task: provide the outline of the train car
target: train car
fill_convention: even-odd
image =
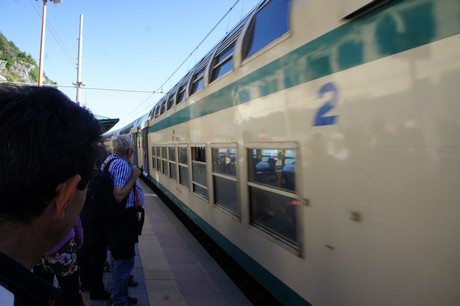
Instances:
[[[333,0],[321,1],[299,0],[268,0],[262,2],[229,33],[155,105],[142,122],[129,129],[136,139],[138,152],[137,162],[146,176],[212,238],[285,305],[458,305],[460,300],[460,179],[460,86],[460,0]]]

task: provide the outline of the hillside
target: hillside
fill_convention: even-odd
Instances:
[[[9,41],[0,31],[0,81],[4,81],[24,83],[37,83],[38,79],[38,64],[32,57],[24,52],[20,51],[18,47],[11,41]],[[44,74],[43,79],[43,84],[57,85],[57,83],[51,80]]]

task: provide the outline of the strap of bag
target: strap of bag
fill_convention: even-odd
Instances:
[[[136,183],[135,183],[132,188],[134,192],[134,206],[137,208],[139,205],[139,196],[137,191],[135,187],[136,187]],[[108,162],[107,163],[104,167],[104,170],[108,171],[109,168],[111,164],[114,160],[118,159],[118,157],[116,157],[114,158]],[[129,195],[128,193],[128,195],[127,198]]]
[[[116,159],[118,158],[114,158],[108,162],[104,167],[104,170],[107,171],[108,171],[109,168],[112,162]]]

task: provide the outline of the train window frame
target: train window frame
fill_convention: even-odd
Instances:
[[[186,90],[187,84],[184,84],[180,86],[177,93],[176,102],[175,101],[176,105],[177,105],[185,101],[186,99]]]
[[[277,151],[295,151],[295,156],[294,163],[291,162],[290,173],[292,170],[292,165],[294,165],[294,170],[293,174],[296,187],[300,185],[299,180],[299,173],[301,166],[298,162],[300,158],[300,145],[296,142],[275,142],[271,143],[246,143],[244,148],[247,162],[247,179],[246,184],[248,200],[249,226],[300,257],[302,253],[302,241],[303,239],[301,230],[302,218],[302,196],[299,188],[292,189],[286,188],[281,188],[272,184],[257,181],[252,177],[254,170],[250,167],[256,165],[253,156],[253,150]],[[289,227],[282,223],[279,227],[284,229],[288,228],[291,236],[282,233],[274,227],[276,226],[277,211],[282,212],[277,215],[286,214],[278,218],[281,222],[285,222],[292,219],[293,224]],[[263,209],[268,199],[277,199],[284,202],[284,206],[277,205],[276,207],[269,205],[264,213]],[[264,214],[269,216],[271,223],[264,223]],[[262,194],[263,200],[256,199]],[[259,206],[257,202],[264,204]],[[260,219],[256,215],[261,214]],[[285,163],[286,167],[290,164]],[[258,161],[264,160],[259,158]]]
[[[152,151],[151,155],[152,167],[153,171],[156,171],[157,168],[156,167],[157,164],[155,163],[157,162],[156,159],[157,158],[156,155],[156,149],[155,145],[151,145],[151,153]]]
[[[167,99],[163,99],[161,102],[161,108],[160,115],[163,115],[166,111],[166,107]]]
[[[207,157],[207,144],[193,144],[190,146],[191,154],[191,166],[192,178],[191,176],[192,190],[193,194],[209,203],[209,181],[207,176],[208,172]],[[200,181],[196,180],[195,171],[195,167],[197,170],[204,170],[204,176],[200,177]],[[203,193],[198,192],[202,191]]]
[[[209,84],[232,72],[235,68],[236,64],[235,54],[238,53],[239,48],[237,44],[245,25],[247,21],[251,14],[249,14],[226,36],[218,46],[214,55],[210,66],[209,79]]]
[[[162,169],[161,152],[161,146],[159,144],[155,144],[156,156],[157,172],[158,172],[162,173]]]
[[[197,93],[204,89],[208,84],[207,80],[208,78],[208,72],[209,66],[212,56],[215,52],[215,48],[214,48],[194,67],[193,72],[190,79],[188,89],[188,95],[189,97],[196,93]]]
[[[175,104],[178,105],[187,100],[188,96],[188,87],[190,80],[190,76],[192,72],[189,72],[186,76],[182,78],[182,80],[177,84],[180,84],[176,92],[176,97]]]
[[[160,116],[161,103],[158,103],[156,106],[154,118],[156,118]]]
[[[166,111],[168,111],[175,105],[174,102],[175,104],[175,99],[174,94],[170,94],[170,95],[167,100],[167,104]]]
[[[191,80],[190,93],[190,95],[192,95],[204,89],[204,84],[205,68],[207,67],[204,67],[194,74]]]
[[[234,70],[234,56],[236,44],[236,40],[231,43],[221,52],[215,55],[214,58],[210,79],[209,83],[211,83],[230,73]],[[229,68],[223,68],[227,66]]]
[[[148,118],[151,120],[155,119],[154,118],[156,108],[156,104],[155,106],[153,106],[148,115]]]
[[[177,153],[176,146],[175,144],[171,145],[172,144],[168,145],[168,177],[172,180],[176,182],[177,182]]]
[[[240,218],[241,215],[238,178],[239,171],[238,170],[238,147],[237,143],[211,143],[211,179],[213,195],[212,200],[213,205],[215,205]],[[218,188],[219,184],[221,186],[226,186],[232,188],[229,192],[221,194]],[[230,203],[230,201],[234,201],[234,203]]]
[[[166,176],[169,177],[168,164],[168,155],[167,157],[168,151],[168,147],[166,144],[162,144],[161,147],[161,173]]]
[[[189,164],[190,158],[190,151],[187,144],[178,144],[177,147],[177,155],[178,173],[178,177],[179,185],[187,189],[188,190],[190,190],[191,177]],[[181,157],[184,155],[181,155],[181,151],[183,152],[185,148],[185,156],[186,158],[185,162]],[[183,173],[186,173],[186,179],[183,179],[184,177]]]
[[[285,19],[281,20],[285,22],[286,30],[278,35],[277,31],[275,35],[270,35],[270,38],[261,40],[262,37],[273,32],[267,30],[269,27],[265,25],[273,25],[275,18],[269,18],[274,16],[273,15],[269,9],[273,3],[279,3],[282,1],[277,1],[271,0],[262,5],[256,10],[248,24],[243,36],[242,53],[242,60],[245,61],[253,57],[283,40],[283,37],[288,37],[290,30],[290,13],[292,0],[281,0],[287,2]],[[261,23],[257,20],[261,21],[262,25],[256,25]],[[276,12],[280,10],[272,9]],[[279,13],[275,16],[281,16]],[[257,46],[253,45],[257,42]]]

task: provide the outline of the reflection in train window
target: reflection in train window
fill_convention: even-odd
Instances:
[[[174,180],[178,179],[177,178],[176,159],[176,155],[175,146],[168,146],[169,160],[169,177]]]
[[[211,78],[211,82],[219,78],[225,74],[233,69],[233,57],[234,47],[235,43],[231,45],[225,50],[220,54],[217,55],[215,59],[215,64],[213,69]]]
[[[237,182],[236,178],[237,160],[236,147],[228,147],[224,148],[220,147],[212,149],[212,166],[213,164],[212,172],[214,192],[214,200],[215,204],[219,205],[229,210],[233,213],[238,215],[239,213],[237,199]]]
[[[192,83],[190,91],[190,94],[193,94],[203,89],[204,85],[204,78],[205,68],[203,68],[195,74],[194,75],[192,79]]]
[[[248,32],[245,38],[245,53],[243,58],[246,58],[252,55],[288,31],[289,23],[289,8],[290,0],[272,0],[265,5],[262,9],[257,12],[249,27]]]
[[[249,181],[252,182],[269,186],[279,189],[283,189],[287,191],[294,192],[296,191],[295,178],[295,166],[296,152],[295,150],[259,149],[251,149],[249,152]]]
[[[193,192],[207,199],[208,197],[208,186],[206,174],[206,146],[191,146],[192,158],[192,178]]]
[[[179,175],[179,183],[188,189],[189,189],[189,186],[190,182],[189,177],[188,154],[187,147],[185,146],[178,146],[178,155]]]
[[[162,147],[161,145],[161,156],[162,172],[164,175],[168,175],[168,166],[167,151],[167,147],[163,145]]]
[[[176,105],[184,101],[185,101],[186,97],[186,84],[184,84],[180,86],[178,92],[176,101]]]
[[[296,191],[296,161],[297,151],[292,149],[260,149],[248,149],[248,180],[250,199],[250,216],[251,224],[256,226],[276,236],[295,248],[299,248],[299,244],[297,232],[298,218],[299,214],[298,209],[299,200]]]

